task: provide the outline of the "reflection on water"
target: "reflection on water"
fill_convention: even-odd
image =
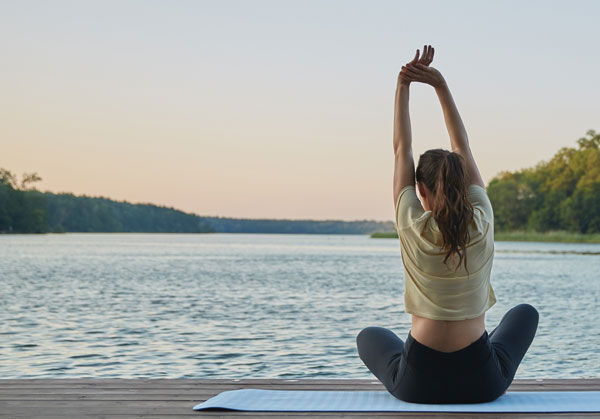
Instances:
[[[0,236],[0,375],[4,378],[47,377],[149,377],[241,378],[256,377],[302,378],[372,378],[360,360],[355,347],[355,335],[368,324],[389,327],[404,339],[410,329],[410,316],[403,312],[403,274],[398,241],[350,235],[169,234],[69,234],[33,236]],[[600,244],[498,242],[492,280],[498,302],[487,314],[487,327],[490,331],[508,308],[525,301],[534,305],[540,313],[539,331],[517,374],[517,378],[600,377],[600,354],[596,343],[600,330]]]

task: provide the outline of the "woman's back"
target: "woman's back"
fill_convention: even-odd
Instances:
[[[485,314],[476,318],[456,321],[434,320],[414,315],[412,315],[412,323],[410,333],[416,340],[426,346],[441,352],[453,352],[464,348],[479,339],[485,330]]]
[[[450,259],[448,264],[443,263],[444,256],[443,241],[439,230],[431,212],[424,209],[416,195],[415,188],[408,186],[400,193],[396,207],[396,227],[400,241],[405,275],[404,288],[405,311],[413,315],[411,333],[416,340],[434,349],[444,352],[451,352],[465,347],[479,338],[485,329],[485,313],[496,301],[490,281],[490,276],[494,252],[494,224],[492,207],[484,188],[477,185],[470,185],[467,197],[473,208],[473,218],[469,226],[470,239],[465,248],[466,266],[461,265],[455,270]]]
[[[444,352],[451,352],[464,348],[479,338],[485,330],[485,319],[484,314],[496,301],[490,281],[490,276],[494,252],[493,229],[493,213],[491,205],[484,188],[477,185],[469,185],[467,197],[473,208],[473,218],[468,228],[470,239],[464,250],[467,264],[454,269],[452,263],[443,264],[444,252],[441,234],[431,211],[426,211],[416,196],[415,187],[405,187],[399,196],[396,208],[396,226],[401,244],[402,258],[405,270],[405,311],[413,315],[411,333],[416,340],[434,349]]]

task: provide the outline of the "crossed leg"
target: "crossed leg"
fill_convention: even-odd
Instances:
[[[507,381],[507,387],[511,383],[519,365],[532,342],[536,332],[539,319],[539,315],[536,309],[532,306],[528,304],[519,304],[505,313],[499,324],[488,336],[500,364],[503,376]]]
[[[358,352],[361,359],[367,367],[384,385],[390,392],[394,389],[398,382],[399,378],[399,366],[403,351],[404,343],[395,333],[388,329],[376,326],[369,326],[360,331],[356,338]]]

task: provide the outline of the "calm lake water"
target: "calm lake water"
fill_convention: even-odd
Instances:
[[[358,357],[354,337],[363,328],[372,324],[389,328],[405,339],[410,327],[410,316],[403,311],[403,273],[398,240],[354,235],[194,234],[67,234],[61,235],[0,235],[0,377],[5,378],[95,377],[196,378],[374,378]],[[537,334],[517,373],[516,378],[563,378],[600,377],[600,245],[574,244],[497,242],[492,282],[498,302],[487,312],[486,327],[491,332],[506,310],[523,301],[534,305],[541,315]]]

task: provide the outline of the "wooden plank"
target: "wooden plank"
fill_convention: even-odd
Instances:
[[[140,385],[144,386],[159,385],[167,384],[168,386],[181,384],[186,385],[200,385],[207,384],[211,385],[220,384],[274,384],[281,385],[297,383],[316,385],[323,384],[346,384],[361,385],[379,382],[374,379],[262,379],[251,378],[247,379],[152,379],[102,378],[91,379],[85,378],[80,379],[76,378],[53,378],[51,379],[0,379],[0,385],[37,384],[58,384],[56,383],[75,385],[96,385],[100,384],[105,385],[115,384],[119,385],[126,384],[132,386]],[[600,384],[600,378],[586,378],[582,379],[517,379],[513,381],[516,383],[563,383],[565,384],[583,382],[588,382]]]
[[[118,400],[198,400],[203,401],[223,391],[232,390],[229,388],[219,388],[219,387],[196,389],[176,390],[166,387],[163,389],[153,389],[149,390],[131,389],[104,389],[100,388],[92,389],[88,388],[82,389],[67,388],[63,389],[48,389],[38,390],[8,389],[0,390],[0,400]],[[368,391],[381,391],[385,390],[382,385]],[[563,388],[550,388],[546,387],[541,389],[547,391],[560,390]],[[580,387],[577,391],[594,390],[598,390],[598,388],[587,387],[582,390]],[[516,389],[511,387],[508,391],[523,391],[524,389]],[[531,388],[530,391],[537,391],[541,388]],[[307,388],[302,388],[302,390],[307,390]]]
[[[373,386],[377,387],[381,386],[381,382],[370,380],[359,381],[355,380],[321,380],[317,381],[305,380],[288,381],[266,380],[215,381],[205,380],[178,380],[154,382],[154,380],[144,380],[146,381],[121,379],[119,381],[100,379],[93,381],[86,380],[81,382],[60,379],[32,380],[0,380],[0,388],[82,388],[115,388],[128,389],[137,388],[141,389],[148,388],[194,389],[199,388],[231,388],[259,386],[263,388],[276,388],[281,387],[290,388],[369,388]],[[575,380],[550,379],[546,380],[515,380],[512,385],[518,387],[525,386],[529,388],[535,386],[544,387],[548,386],[557,387],[600,387],[600,379],[579,379]]]
[[[246,384],[277,384],[277,385],[298,383],[315,385],[324,384],[343,384],[362,385],[372,383],[379,383],[374,379],[275,379],[271,378],[261,379],[254,378],[242,379],[138,379],[116,378],[54,378],[50,379],[0,379],[0,385],[27,384],[57,384],[96,385],[100,384],[105,385],[112,384],[133,386],[138,385],[147,386],[168,384],[169,386],[178,384],[189,385],[198,385],[207,384],[211,385],[220,384],[237,384],[241,383]],[[513,382],[517,383],[565,383],[589,382],[600,384],[600,378],[587,378],[583,379],[518,379]]]
[[[224,383],[236,383],[241,382],[248,383],[275,384],[299,382],[310,384],[328,383],[337,384],[349,383],[362,384],[377,381],[374,379],[318,379],[313,378],[309,379],[289,379],[267,378],[256,378],[234,379],[221,378],[207,379],[193,379],[181,378],[175,379],[155,378],[151,379],[125,378],[47,378],[25,379],[0,379],[0,383],[13,384],[18,384],[22,382],[35,383],[58,382],[76,384],[90,384],[94,385],[100,382],[108,384],[111,383],[121,384],[125,382],[132,384],[140,384],[144,385],[151,384],[160,384],[187,383],[195,385],[205,383],[213,384]]]
[[[176,379],[166,380],[150,379],[146,380],[130,379],[110,379],[100,378],[92,380],[84,379],[77,380],[56,378],[58,379],[22,379],[18,380],[8,379],[0,379],[0,384],[20,384],[24,383],[33,384],[43,384],[51,382],[66,384],[85,385],[95,385],[99,382],[106,384],[111,384],[122,385],[124,382],[132,385],[158,385],[167,384],[171,385],[176,384],[194,385],[211,384],[233,384],[238,383],[267,384],[272,384],[301,383],[314,385],[325,384],[352,384],[359,385],[378,382],[376,379],[360,380],[346,379],[305,379],[292,380],[276,379],[254,379],[222,380],[216,379],[212,380],[206,379],[201,380],[191,379]],[[533,380],[523,380],[526,381],[535,381]]]
[[[495,418],[518,417],[536,418],[559,417],[599,417],[598,413],[580,414],[567,413],[547,414],[488,414],[476,413],[470,414],[396,412],[272,412],[191,411],[194,405],[223,391],[242,388],[252,388],[330,390],[384,390],[382,383],[369,379],[321,379],[299,380],[263,379],[107,379],[0,379],[0,418],[49,417],[58,417],[123,418],[193,417],[204,416],[223,418],[244,417],[318,417],[322,418],[343,417],[429,417],[433,418],[448,417],[478,417]],[[510,391],[567,390],[600,390],[600,379],[584,379],[576,380],[552,379],[548,380],[515,380],[509,389]]]

